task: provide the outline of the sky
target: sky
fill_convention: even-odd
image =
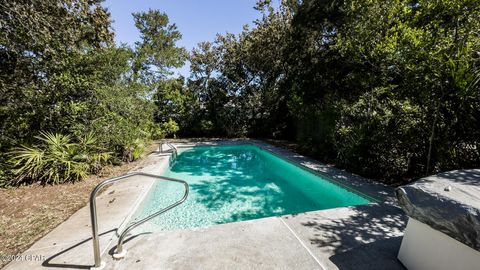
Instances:
[[[135,42],[139,40],[139,33],[134,25],[132,14],[133,12],[146,11],[149,9],[158,9],[168,15],[170,22],[176,24],[183,37],[177,44],[190,50],[202,41],[213,41],[217,33],[223,34],[227,32],[238,34],[242,31],[243,25],[250,24],[256,19],[260,17],[260,13],[253,8],[255,4],[256,0],[134,0],[107,0],[102,4],[110,11],[113,21],[113,27],[117,44],[126,43],[133,46]],[[188,64],[174,72],[188,78],[189,73]]]

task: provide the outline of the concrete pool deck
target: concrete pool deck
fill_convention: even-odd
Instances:
[[[98,197],[97,205],[99,214],[100,244],[103,254],[102,258],[107,264],[106,269],[256,269],[404,269],[396,258],[406,222],[406,217],[396,205],[392,188],[364,179],[304,157],[288,150],[272,146],[262,142],[250,140],[232,143],[252,143],[331,178],[366,195],[380,199],[381,202],[358,206],[345,207],[304,213],[223,224],[192,230],[182,230],[130,236],[123,245],[129,252],[124,260],[114,261],[111,256],[116,243],[116,229],[122,226],[151,186],[153,180],[136,176],[137,179],[113,185]],[[93,258],[89,210],[87,205],[36,243],[21,256],[18,261],[11,262],[4,269],[89,269],[93,264]],[[168,164],[169,155],[154,153],[146,158],[135,171],[159,174]],[[35,254],[39,260],[21,260]],[[229,144],[233,142],[211,142],[206,144]],[[191,144],[185,143],[177,146],[192,146],[200,143]]]

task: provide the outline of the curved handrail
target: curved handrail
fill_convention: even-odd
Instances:
[[[164,143],[172,149],[172,155],[174,155],[173,159],[174,158],[175,159],[178,155],[178,150],[174,145],[169,142]]]
[[[163,143],[162,142],[160,146],[160,150],[163,154],[163,144],[166,144],[170,149],[165,152],[170,152],[171,150],[172,155],[172,159],[170,160],[170,164],[175,161],[178,156],[178,149],[171,143],[167,141],[168,142]]]
[[[130,177],[140,175],[154,178],[157,180],[175,182],[181,183],[185,186],[185,191],[182,199],[139,221],[132,224],[126,228],[120,236],[117,245],[116,254],[115,258],[122,258],[125,254],[123,247],[123,241],[126,235],[134,228],[155,217],[168,211],[184,202],[188,196],[189,190],[189,186],[187,182],[182,180],[176,179],[140,172],[136,172],[108,179],[101,182],[94,188],[90,196],[90,211],[92,227],[94,257],[95,265],[90,269],[101,269],[106,265],[101,260],[99,243],[98,228],[96,205],[96,195],[102,188],[109,184],[126,179]]]

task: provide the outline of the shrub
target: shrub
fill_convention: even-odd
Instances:
[[[366,93],[353,103],[339,104],[340,117],[336,123],[334,141],[334,146],[337,152],[336,161],[339,165],[346,167],[355,172],[374,178],[383,177],[385,181],[420,172],[423,168],[419,162],[414,162],[425,156],[425,147],[428,136],[424,128],[426,120],[422,118],[421,109],[407,100],[401,100],[393,97],[392,90],[384,88],[378,88],[370,92]]]
[[[170,117],[169,120],[166,122],[162,124],[162,129],[166,137],[167,136],[175,136],[176,132],[178,132],[179,128],[178,124],[173,120]]]
[[[139,159],[144,154],[145,150],[145,144],[143,140],[138,138],[130,142],[125,142],[123,147],[122,156],[122,161],[130,162]]]
[[[17,184],[23,182],[40,181],[45,184],[56,184],[64,182],[81,180],[88,176],[89,173],[97,173],[110,159],[112,155],[96,145],[96,140],[92,134],[88,134],[74,142],[72,141],[71,136],[46,132],[41,132],[40,136],[34,137],[40,142],[32,146],[23,146],[13,149],[10,154],[11,155],[10,162],[12,164],[14,177],[13,183]]]

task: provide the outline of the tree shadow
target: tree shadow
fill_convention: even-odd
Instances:
[[[397,259],[398,250],[399,250],[404,229],[406,225],[407,217],[399,208],[381,203],[383,204],[373,204],[361,205],[333,211],[322,211],[310,213],[289,217],[292,219],[299,219],[301,224],[306,230],[311,244],[323,254],[330,254],[329,260],[333,263],[340,269],[405,269]]]
[[[197,147],[184,151],[174,164],[170,169],[171,172],[187,174],[193,176],[213,175],[218,176],[225,176],[238,173],[240,168],[243,170],[252,170],[251,164],[256,164],[255,168],[262,170],[266,163],[255,154],[255,150],[248,146],[240,151],[237,149],[229,149],[229,146],[221,146],[221,148],[211,147]]]
[[[164,216],[163,224],[168,219],[175,220],[168,215],[189,216],[185,219],[200,224],[219,224],[244,220],[306,212],[359,204],[368,202],[366,198],[343,191],[341,185],[333,185],[324,177],[308,173],[304,170],[299,173],[295,167],[282,160],[273,162],[266,154],[259,154],[257,146],[246,146],[241,149],[223,146],[218,148],[206,147],[197,147],[184,151],[171,168],[168,176],[183,179],[189,182],[191,192],[189,197],[185,203]],[[159,183],[148,201],[156,205],[148,205],[147,209],[155,209],[166,206],[180,190],[175,190],[166,183]],[[194,205],[207,209],[209,215],[216,215],[217,220],[200,221],[198,217],[179,212],[183,209],[197,209]],[[289,169],[281,170],[286,165]]]
[[[216,181],[214,185],[207,181],[190,185],[197,195],[195,201],[209,209],[209,211],[220,211],[229,205],[246,206],[233,209],[228,215],[216,222],[218,224],[238,221],[242,220],[255,219],[314,210],[316,209],[316,205],[296,201],[295,198],[298,198],[299,194],[292,194],[296,191],[287,191],[280,185],[276,185],[272,182],[258,181],[247,181],[235,179]]]
[[[394,237],[386,239],[379,239],[371,243],[363,245],[343,253],[332,256],[329,258],[340,270],[349,269],[387,270],[404,270],[406,269],[400,261],[396,257],[402,241],[402,237]]]
[[[472,169],[470,170],[459,170],[449,171],[441,173],[428,177],[427,177],[423,179],[428,179],[432,177],[443,178],[449,179],[456,183],[461,183],[466,185],[479,186],[480,186],[480,169]]]

